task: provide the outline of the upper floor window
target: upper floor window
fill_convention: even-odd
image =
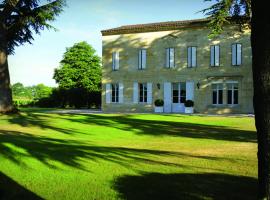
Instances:
[[[139,83],[139,102],[144,103],[148,102],[147,101],[147,83]]]
[[[197,65],[197,47],[191,46],[193,47],[188,47],[188,67],[196,67]]]
[[[113,52],[112,55],[112,70],[115,70],[113,71],[118,70],[119,70],[119,52]]]
[[[235,66],[240,66],[242,63],[242,45],[238,43],[234,43],[236,44],[232,44],[232,65]]]
[[[173,68],[175,65],[175,49],[173,48],[167,48],[166,51],[166,67],[169,68]]]
[[[227,103],[230,105],[237,105],[238,103],[238,83],[236,82],[234,83],[227,83]]]
[[[138,69],[145,69],[146,67],[146,49],[141,49],[139,50],[138,61]]]
[[[180,82],[182,83],[173,83],[173,92],[172,90],[173,94],[173,103],[185,103],[186,99],[186,83],[184,82]]]
[[[210,66],[214,67],[215,66],[219,66],[220,64],[220,46],[218,45],[213,45],[211,46],[210,47]]]
[[[212,104],[215,105],[219,105],[223,104],[223,83],[214,83],[216,84],[212,84]]]
[[[119,84],[115,83],[117,84],[111,84],[111,102],[115,103],[119,103]]]

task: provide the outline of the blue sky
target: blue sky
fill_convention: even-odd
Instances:
[[[75,43],[82,41],[86,41],[96,49],[98,53],[101,57],[102,39],[100,31],[106,29],[129,24],[134,24],[191,19],[201,18],[204,17],[202,13],[196,13],[204,8],[208,7],[212,3],[201,0],[67,0],[68,7],[65,8],[64,11],[53,24],[59,31],[43,31],[40,35],[36,35],[32,45],[26,44],[15,49],[15,54],[9,57],[9,63],[11,79],[11,83],[21,82],[25,85],[32,85],[42,83],[51,86],[56,86],[56,82],[52,79],[54,69],[58,67],[66,48],[71,46]]]

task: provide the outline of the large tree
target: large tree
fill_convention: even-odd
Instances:
[[[48,29],[55,28],[48,23],[53,21],[57,15],[61,12],[63,7],[65,4],[65,0],[50,0],[46,1],[34,0],[2,0],[0,3],[0,112],[10,112],[14,109],[12,103],[12,94],[10,86],[10,78],[8,66],[8,55],[14,53],[14,48],[25,43],[31,43],[34,33],[39,34],[42,29],[46,28]]]
[[[60,63],[60,67],[57,69],[55,69],[54,78],[59,85],[60,88],[64,89],[68,89],[81,88],[85,89],[89,92],[96,92],[100,91],[101,87],[101,60],[92,46],[85,42],[81,42],[73,45],[72,47],[68,48],[64,54],[63,59]]]
[[[258,179],[259,183],[258,198],[270,200],[270,15],[269,8],[266,3],[266,2],[258,0],[216,0],[215,4],[209,8],[204,10],[211,20],[209,25],[212,29],[212,36],[221,32],[225,24],[231,21],[227,19],[233,19],[241,26],[247,24],[250,26],[251,30],[252,64],[254,89],[254,96],[253,103],[254,101],[255,122],[257,131],[258,147]]]

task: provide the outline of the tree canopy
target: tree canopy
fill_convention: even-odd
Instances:
[[[75,43],[72,47],[66,49],[66,51],[64,54],[63,59],[60,63],[60,67],[55,70],[53,77],[59,85],[59,87],[64,89],[81,88],[85,89],[89,92],[95,92],[100,91],[101,87],[101,61],[100,57],[96,53],[96,52],[91,45],[86,42]]]

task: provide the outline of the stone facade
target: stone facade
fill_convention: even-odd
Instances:
[[[102,31],[103,37],[103,53],[102,60],[103,64],[102,87],[102,110],[105,112],[154,112],[154,101],[157,99],[165,99],[173,95],[172,89],[174,83],[180,82],[193,87],[191,95],[187,88],[186,95],[186,99],[192,99],[194,102],[194,111],[200,113],[215,113],[219,114],[230,113],[253,113],[253,107],[252,103],[253,93],[250,34],[249,30],[239,32],[239,27],[235,25],[228,25],[222,34],[213,39],[208,38],[209,31],[205,21],[195,20],[196,24],[186,23],[175,26],[166,26],[161,23],[154,26],[143,25],[140,29],[131,26],[118,29],[114,29]],[[134,83],[147,83],[151,89],[147,95],[149,99],[144,103],[140,103],[134,99],[139,90],[134,93]],[[235,43],[241,44],[242,49],[241,54],[242,57],[240,66],[232,66],[232,44]],[[238,87],[238,102],[234,105],[228,105],[228,91],[229,83],[237,83]],[[210,66],[210,45],[219,45],[220,49],[219,66],[215,67]],[[222,105],[213,105],[213,84],[219,84],[222,88]],[[192,46],[197,48],[196,61],[197,67],[188,68],[188,47]],[[120,83],[119,102],[111,103],[112,93],[112,88],[108,85],[112,83]],[[166,68],[166,48],[174,48],[174,67],[170,68]],[[138,70],[138,54],[140,49],[146,49],[146,67],[142,70]],[[119,69],[115,71],[112,68],[112,56],[114,52],[119,52]],[[183,110],[173,109],[173,100],[170,102],[165,102],[167,108],[166,112],[183,112]]]

